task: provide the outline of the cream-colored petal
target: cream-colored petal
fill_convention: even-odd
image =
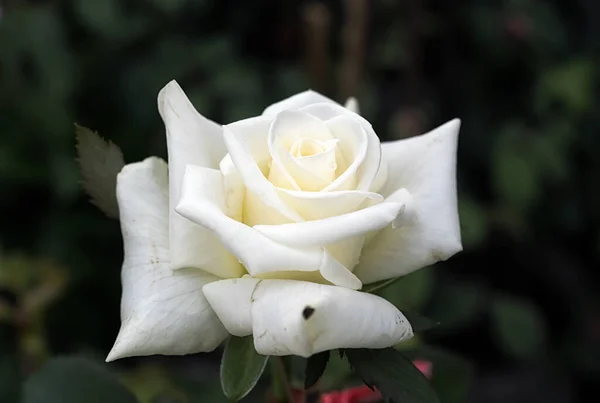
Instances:
[[[339,115],[327,121],[327,125],[335,138],[339,140],[338,148],[347,163],[349,164],[345,171],[340,173],[338,177],[326,187],[322,191],[351,190],[357,190],[357,178],[361,178],[362,167],[368,155],[369,145],[369,141],[367,133],[357,120],[345,115]]]
[[[323,247],[294,247],[277,242],[263,235],[259,232],[244,224],[227,217],[223,212],[224,206],[222,177],[219,171],[198,167],[188,166],[185,172],[181,199],[175,211],[190,220],[211,230],[232,254],[236,256],[250,274],[256,276],[287,271],[302,271],[306,272],[319,271],[323,277],[334,284],[346,287],[360,288],[362,285],[358,279],[336,260],[330,257]]]
[[[268,147],[268,138],[271,119],[263,117],[244,120],[224,127],[224,136],[228,151],[234,165],[241,176],[246,189],[256,197],[271,210],[290,221],[302,221],[301,217],[281,200],[274,187],[266,178],[271,160]]]
[[[329,173],[326,168],[316,172],[317,165],[307,166],[303,163],[301,158],[294,157],[290,152],[298,140],[316,141],[322,144],[334,140],[326,124],[313,116],[296,111],[286,110],[277,115],[270,127],[268,142],[269,151],[273,159],[269,176],[269,180],[276,186],[293,190],[318,191],[324,188],[332,181],[336,167],[329,167]],[[333,165],[335,165],[335,149],[332,149],[333,155]],[[326,150],[320,150],[319,155]]]
[[[292,208],[306,220],[315,220],[345,214],[355,211],[364,206],[379,203],[384,199],[380,194],[369,192],[352,191],[312,192],[304,192],[292,191],[284,189],[277,189],[278,194],[285,203]]]
[[[306,156],[296,157],[295,160],[302,169],[309,172],[320,179],[326,184],[328,184],[334,181],[336,177],[337,163],[336,159],[339,152],[337,149],[338,140],[330,140],[322,145],[323,151],[317,154]]]
[[[228,335],[202,294],[202,286],[218,278],[202,271],[187,269],[172,271],[170,267],[169,242],[169,196],[167,164],[158,158],[148,158],[142,162],[126,165],[118,176],[117,193],[124,246],[124,260],[122,270],[123,292],[121,306],[122,325],[114,346],[108,356],[107,361],[130,356],[159,354],[180,355],[213,350]]]
[[[347,269],[352,270],[358,262],[366,236],[373,232],[381,230],[392,223],[404,209],[404,204],[391,201],[374,205],[348,213],[318,220],[278,225],[256,225],[254,229],[272,239],[278,242],[298,247],[317,246],[324,246],[329,253]]]
[[[381,144],[370,123],[359,115],[337,104],[323,103],[321,104],[314,104],[301,108],[300,111],[314,116],[322,120],[326,121],[343,116],[349,117],[359,123],[361,127],[365,130],[367,137],[367,149],[365,158],[361,164],[357,181],[356,190],[363,191],[368,191],[372,186],[380,166],[381,160]]]
[[[457,143],[460,121],[455,119],[421,136],[383,144],[384,160],[388,169],[388,179],[381,192],[391,200],[403,195],[397,189],[405,189],[411,196],[405,215],[396,223],[397,229],[387,228],[376,235],[364,249],[360,262],[354,272],[367,283],[407,274],[420,268],[448,258],[462,250],[461,238],[457,206],[456,185],[456,159]]]
[[[352,237],[365,234],[371,231],[377,231],[391,224],[402,210],[404,205],[400,203],[390,201],[377,204],[360,210],[345,214],[317,220],[277,225],[256,225],[253,229],[273,240],[288,245],[303,247],[330,244]]]
[[[223,176],[223,183],[225,195],[225,211],[228,216],[237,221],[242,221],[243,215],[243,210],[246,190],[241,176],[234,165],[229,154],[228,153],[218,165]]]

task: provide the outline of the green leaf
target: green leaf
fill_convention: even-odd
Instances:
[[[305,382],[304,386],[306,390],[316,384],[323,374],[327,366],[329,359],[330,355],[330,351],[325,351],[320,353],[313,355],[307,359],[306,367],[305,372]]]
[[[375,387],[382,393],[383,397],[401,403],[440,403],[436,394],[423,374],[408,360],[399,352],[391,347],[383,349],[345,349],[350,364],[367,385]]]
[[[340,349],[337,354],[331,354],[325,370],[319,382],[319,390],[326,391],[339,388],[345,385],[345,381],[351,376],[352,370],[347,360],[343,356],[344,350]]]
[[[495,330],[495,334],[500,346],[509,354],[517,358],[524,359],[536,358],[543,354],[546,338],[546,331],[544,321],[540,313],[534,305],[528,301],[508,296],[502,295],[496,298],[492,306],[492,319]]]
[[[222,358],[220,372],[222,389],[227,398],[236,401],[240,400],[252,390],[261,376],[265,368],[269,356],[259,355],[255,350],[253,342],[253,336],[240,337],[232,336],[227,341]]]
[[[111,142],[107,142],[100,137],[96,132],[82,126],[76,125],[77,147],[79,162],[83,178],[83,184],[84,188],[90,197],[92,202],[106,214],[112,218],[118,218],[119,214],[118,205],[116,197],[116,190],[117,176],[125,164],[120,148]]]
[[[432,372],[431,385],[435,390],[440,400],[445,403],[462,403],[468,400],[468,394],[470,385],[474,374],[474,370],[472,364],[463,358],[451,352],[434,347],[428,346],[423,346],[411,351],[403,351],[406,357],[412,360],[426,360],[432,363]]]
[[[36,373],[26,381],[24,392],[24,403],[79,403],[83,402],[90,403],[137,403],[136,399],[115,377],[98,365],[82,358],[72,357],[63,357],[50,360]]]

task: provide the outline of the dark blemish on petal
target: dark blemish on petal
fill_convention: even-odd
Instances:
[[[303,316],[305,320],[307,320],[314,314],[315,310],[315,309],[309,306],[307,306],[303,309],[302,313],[302,317]]]

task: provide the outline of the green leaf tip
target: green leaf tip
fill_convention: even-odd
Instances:
[[[264,370],[269,357],[257,353],[254,347],[253,336],[248,336],[244,337],[230,336],[226,343],[222,358],[220,370],[221,385],[224,393],[227,398],[233,401],[238,401],[244,397],[253,389],[260,378]]]
[[[305,371],[305,379],[304,388],[308,389],[315,385],[320,378],[323,374],[326,368],[329,361],[330,351],[325,351],[320,353],[312,355],[307,360]]]
[[[386,400],[404,403],[439,403],[439,399],[425,376],[407,359],[399,352],[391,347],[383,349],[344,349],[350,365],[367,386],[377,388]]]

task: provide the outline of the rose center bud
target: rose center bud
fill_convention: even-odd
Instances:
[[[328,148],[326,142],[321,141],[309,138],[303,138],[295,140],[289,150],[290,154],[295,157],[306,157],[310,156],[324,152]]]
[[[335,180],[337,176],[336,171],[338,167],[335,154],[339,155],[338,145],[339,139],[322,140],[306,137],[300,137],[287,144],[282,144],[278,151],[288,155],[280,155],[277,163],[273,162],[267,179],[275,185],[287,189],[309,191],[319,191]]]

